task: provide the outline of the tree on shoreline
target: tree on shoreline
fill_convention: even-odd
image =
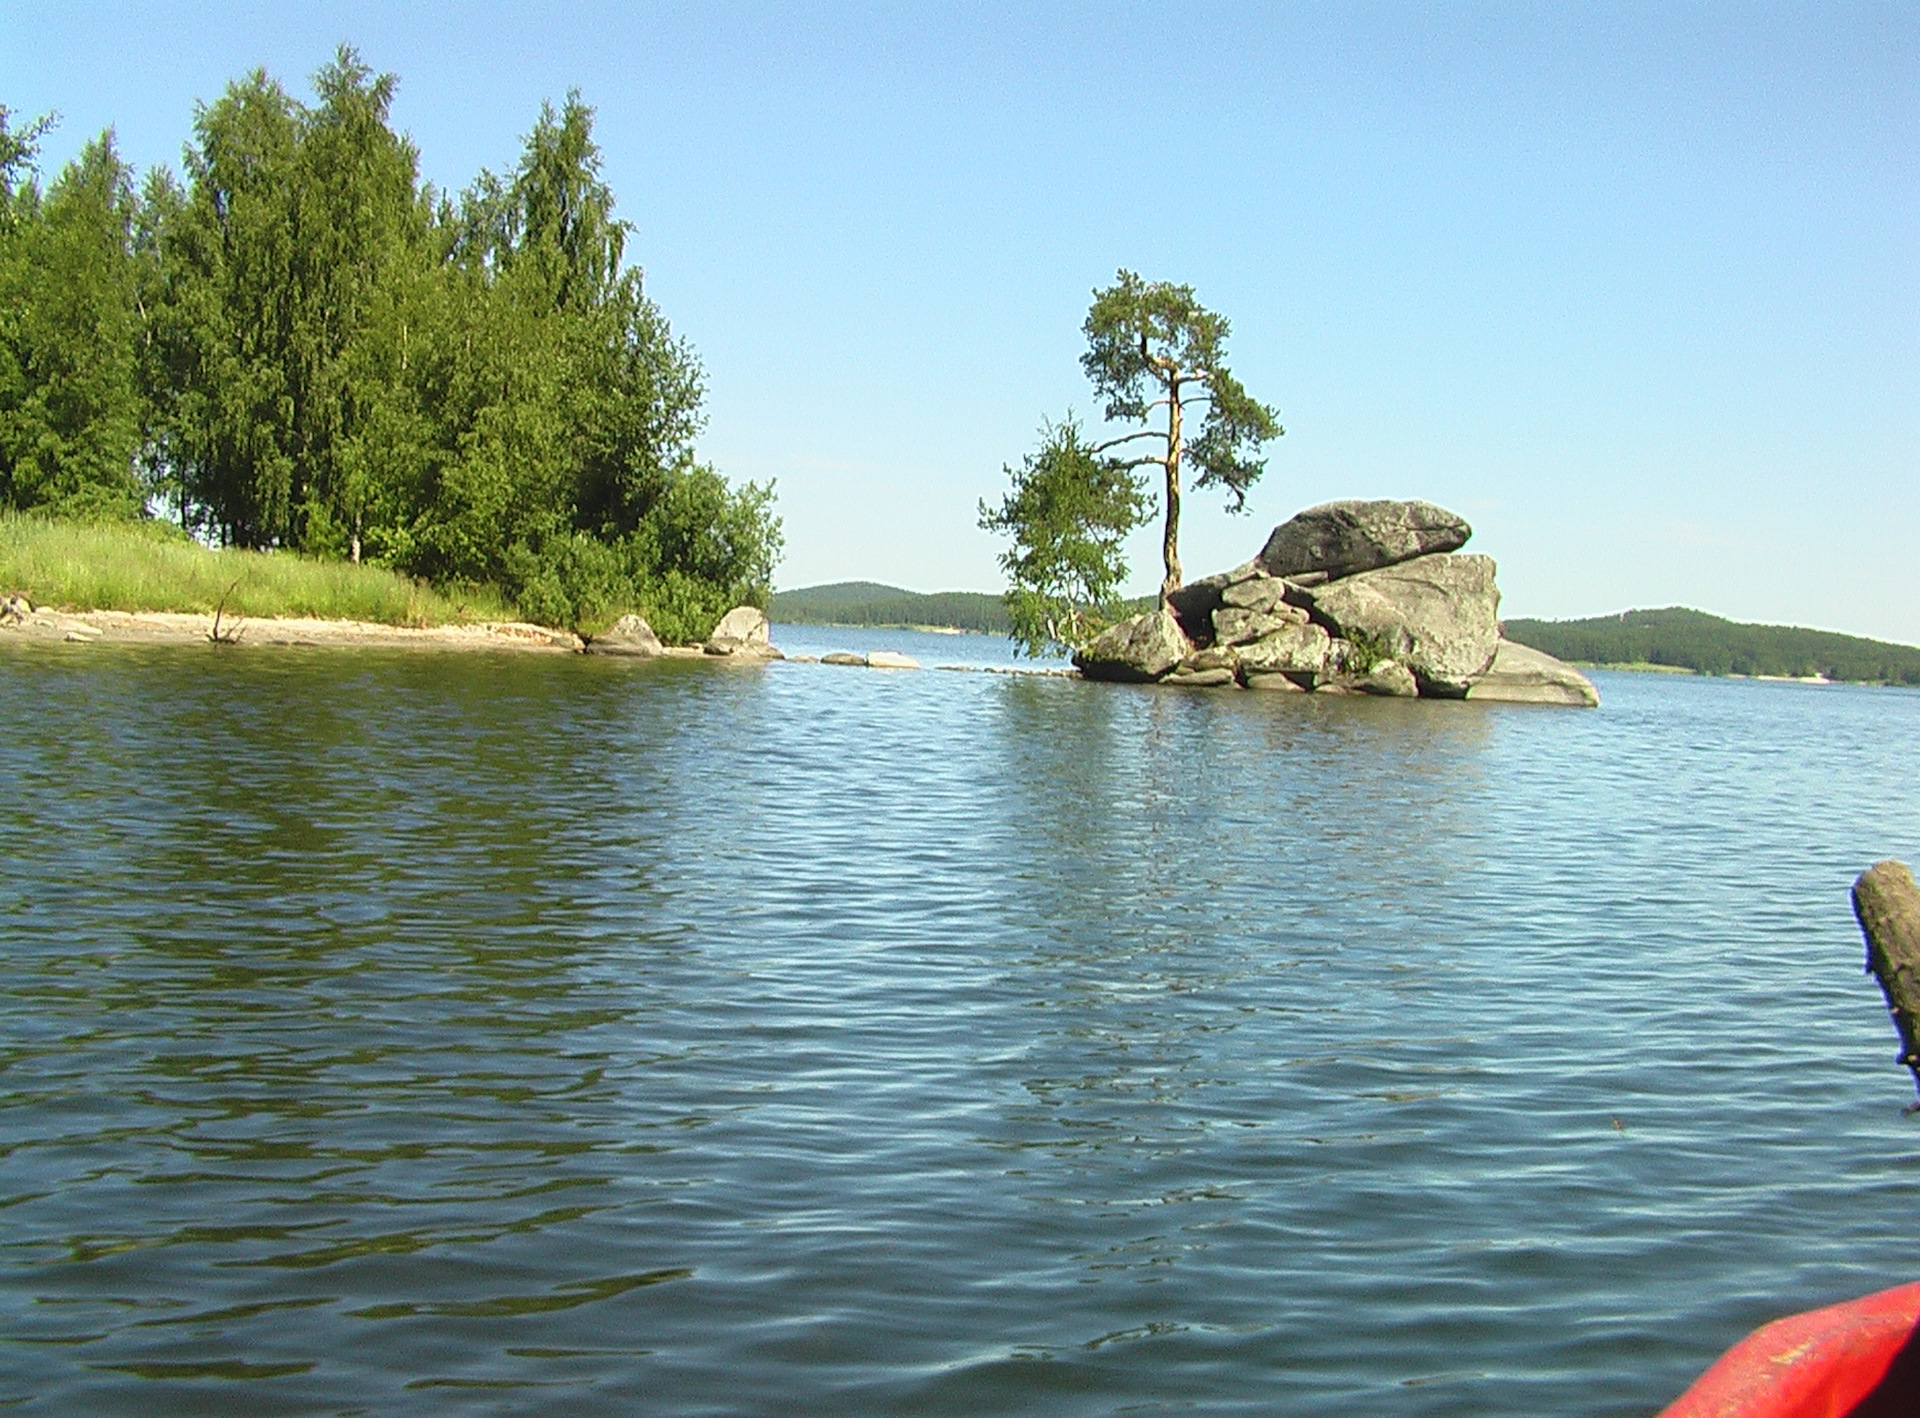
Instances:
[[[142,516],[149,500],[201,536],[224,545],[368,562],[448,586],[483,582],[499,588],[530,618],[585,629],[638,610],[668,639],[698,639],[734,604],[765,604],[782,539],[771,485],[733,485],[695,456],[704,390],[698,359],[646,293],[593,140],[593,111],[572,92],[558,108],[543,103],[515,168],[450,198],[420,181],[414,145],[389,122],[397,82],[344,45],[315,76],[309,104],[257,69],[197,110],[181,178],[157,168],[138,191],[105,134],[42,193],[33,176],[34,147],[47,122],[10,128],[0,107],[0,508],[99,518]]]

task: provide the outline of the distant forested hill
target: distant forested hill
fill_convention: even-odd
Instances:
[[[1706,674],[1801,676],[1822,675],[1835,680],[1920,685],[1920,648],[1805,628],[1737,623],[1695,610],[1675,607],[1573,621],[1514,619],[1504,622],[1508,638],[1563,659],[1585,664],[1649,664],[1678,667]]]
[[[774,594],[768,611],[772,620],[795,624],[898,626],[934,626],[1005,634],[1011,627],[1008,615],[1000,596],[975,592],[919,593],[870,582],[844,582],[780,592]]]

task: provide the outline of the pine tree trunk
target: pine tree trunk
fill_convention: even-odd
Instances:
[[[1183,583],[1178,547],[1178,536],[1181,504],[1180,497],[1181,410],[1179,399],[1179,381],[1175,379],[1168,383],[1169,419],[1165,468],[1166,476],[1166,516],[1163,546],[1164,575],[1159,597],[1159,607],[1164,611],[1168,606],[1170,597]]]
[[[1899,861],[1888,860],[1877,863],[1858,878],[1851,893],[1855,912],[1867,941],[1867,969],[1878,978],[1901,1043],[1900,1062],[1911,1068],[1920,1086],[1920,892],[1908,867]]]

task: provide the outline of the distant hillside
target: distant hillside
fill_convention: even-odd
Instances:
[[[1811,629],[1738,623],[1691,609],[1674,607],[1572,621],[1512,619],[1505,622],[1507,637],[1562,659],[1588,665],[1648,664],[1675,667],[1713,675],[1823,676],[1836,680],[1920,686],[1920,648]]]
[[[931,626],[1005,634],[1011,626],[1000,596],[975,592],[919,593],[871,582],[844,582],[779,592],[772,597],[769,614],[773,620],[792,624],[879,626]]]

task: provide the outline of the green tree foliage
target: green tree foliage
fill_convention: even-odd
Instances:
[[[1228,321],[1199,305],[1190,286],[1145,281],[1123,268],[1112,286],[1096,292],[1083,329],[1089,345],[1081,360],[1110,420],[1154,425],[1089,446],[1072,420],[1043,429],[1042,448],[1009,474],[1015,486],[997,510],[982,504],[980,526],[1013,537],[1014,546],[1000,559],[1011,580],[1006,599],[1017,640],[1031,653],[1083,644],[1122,611],[1115,597],[1127,571],[1121,541],[1150,514],[1150,496],[1135,471],[1153,464],[1162,470],[1164,574],[1158,604],[1182,584],[1178,540],[1185,466],[1196,468],[1195,485],[1225,487],[1231,513],[1243,510],[1247,491],[1265,469],[1259,446],[1284,433],[1273,410],[1252,399],[1224,363]],[[1186,436],[1188,407],[1205,406],[1197,437]],[[1114,451],[1150,439],[1156,451],[1130,457]]]
[[[1127,572],[1122,539],[1142,521],[1146,508],[1144,491],[1130,465],[1098,453],[1086,443],[1072,415],[1057,424],[1042,424],[1040,449],[1024,458],[1020,469],[1006,468],[1013,486],[996,509],[980,503],[979,522],[983,529],[1011,536],[1014,545],[999,558],[1011,584],[1005,598],[1014,641],[1030,656],[1083,644],[1116,619],[1119,588]]]
[[[91,519],[133,516],[144,500],[135,469],[146,409],[138,373],[139,318],[133,233],[136,205],[130,170],[117,156],[110,132],[90,143],[42,195],[33,179],[15,180],[30,159],[39,124],[20,135],[7,134],[0,110],[0,175],[7,215],[0,231],[0,462],[0,506]]]
[[[769,486],[733,486],[694,456],[704,390],[698,361],[645,293],[592,136],[592,111],[576,95],[542,109],[509,176],[484,173],[455,201],[420,183],[416,150],[389,123],[396,83],[343,47],[316,76],[310,105],[258,70],[197,111],[182,182],[157,170],[138,193],[104,137],[42,197],[27,175],[39,129],[0,129],[0,506],[136,516],[147,493],[191,528],[225,545],[370,561],[435,582],[497,584],[535,618],[590,628],[631,608],[645,612],[667,638],[696,639],[732,604],[765,602],[782,540]]]
[[[1229,512],[1243,511],[1246,492],[1264,471],[1264,459],[1254,456],[1261,445],[1283,434],[1274,410],[1252,399],[1224,364],[1228,321],[1198,304],[1191,286],[1146,281],[1123,268],[1112,286],[1097,292],[1083,328],[1089,344],[1081,363],[1105,405],[1108,420],[1149,423],[1164,409],[1164,427],[1143,429],[1101,446],[1098,452],[1138,440],[1157,440],[1159,451],[1127,460],[1127,466],[1159,465],[1164,472],[1164,569],[1160,603],[1183,583],[1178,547],[1184,462],[1196,467],[1195,486],[1226,488]],[[1184,428],[1188,405],[1206,406],[1199,436],[1188,440]]]
[[[1662,665],[1713,675],[1823,676],[1835,680],[1920,685],[1920,648],[1804,628],[1737,623],[1696,610],[1676,607],[1574,621],[1510,620],[1504,624],[1507,637],[1566,660],[1597,665]]]

